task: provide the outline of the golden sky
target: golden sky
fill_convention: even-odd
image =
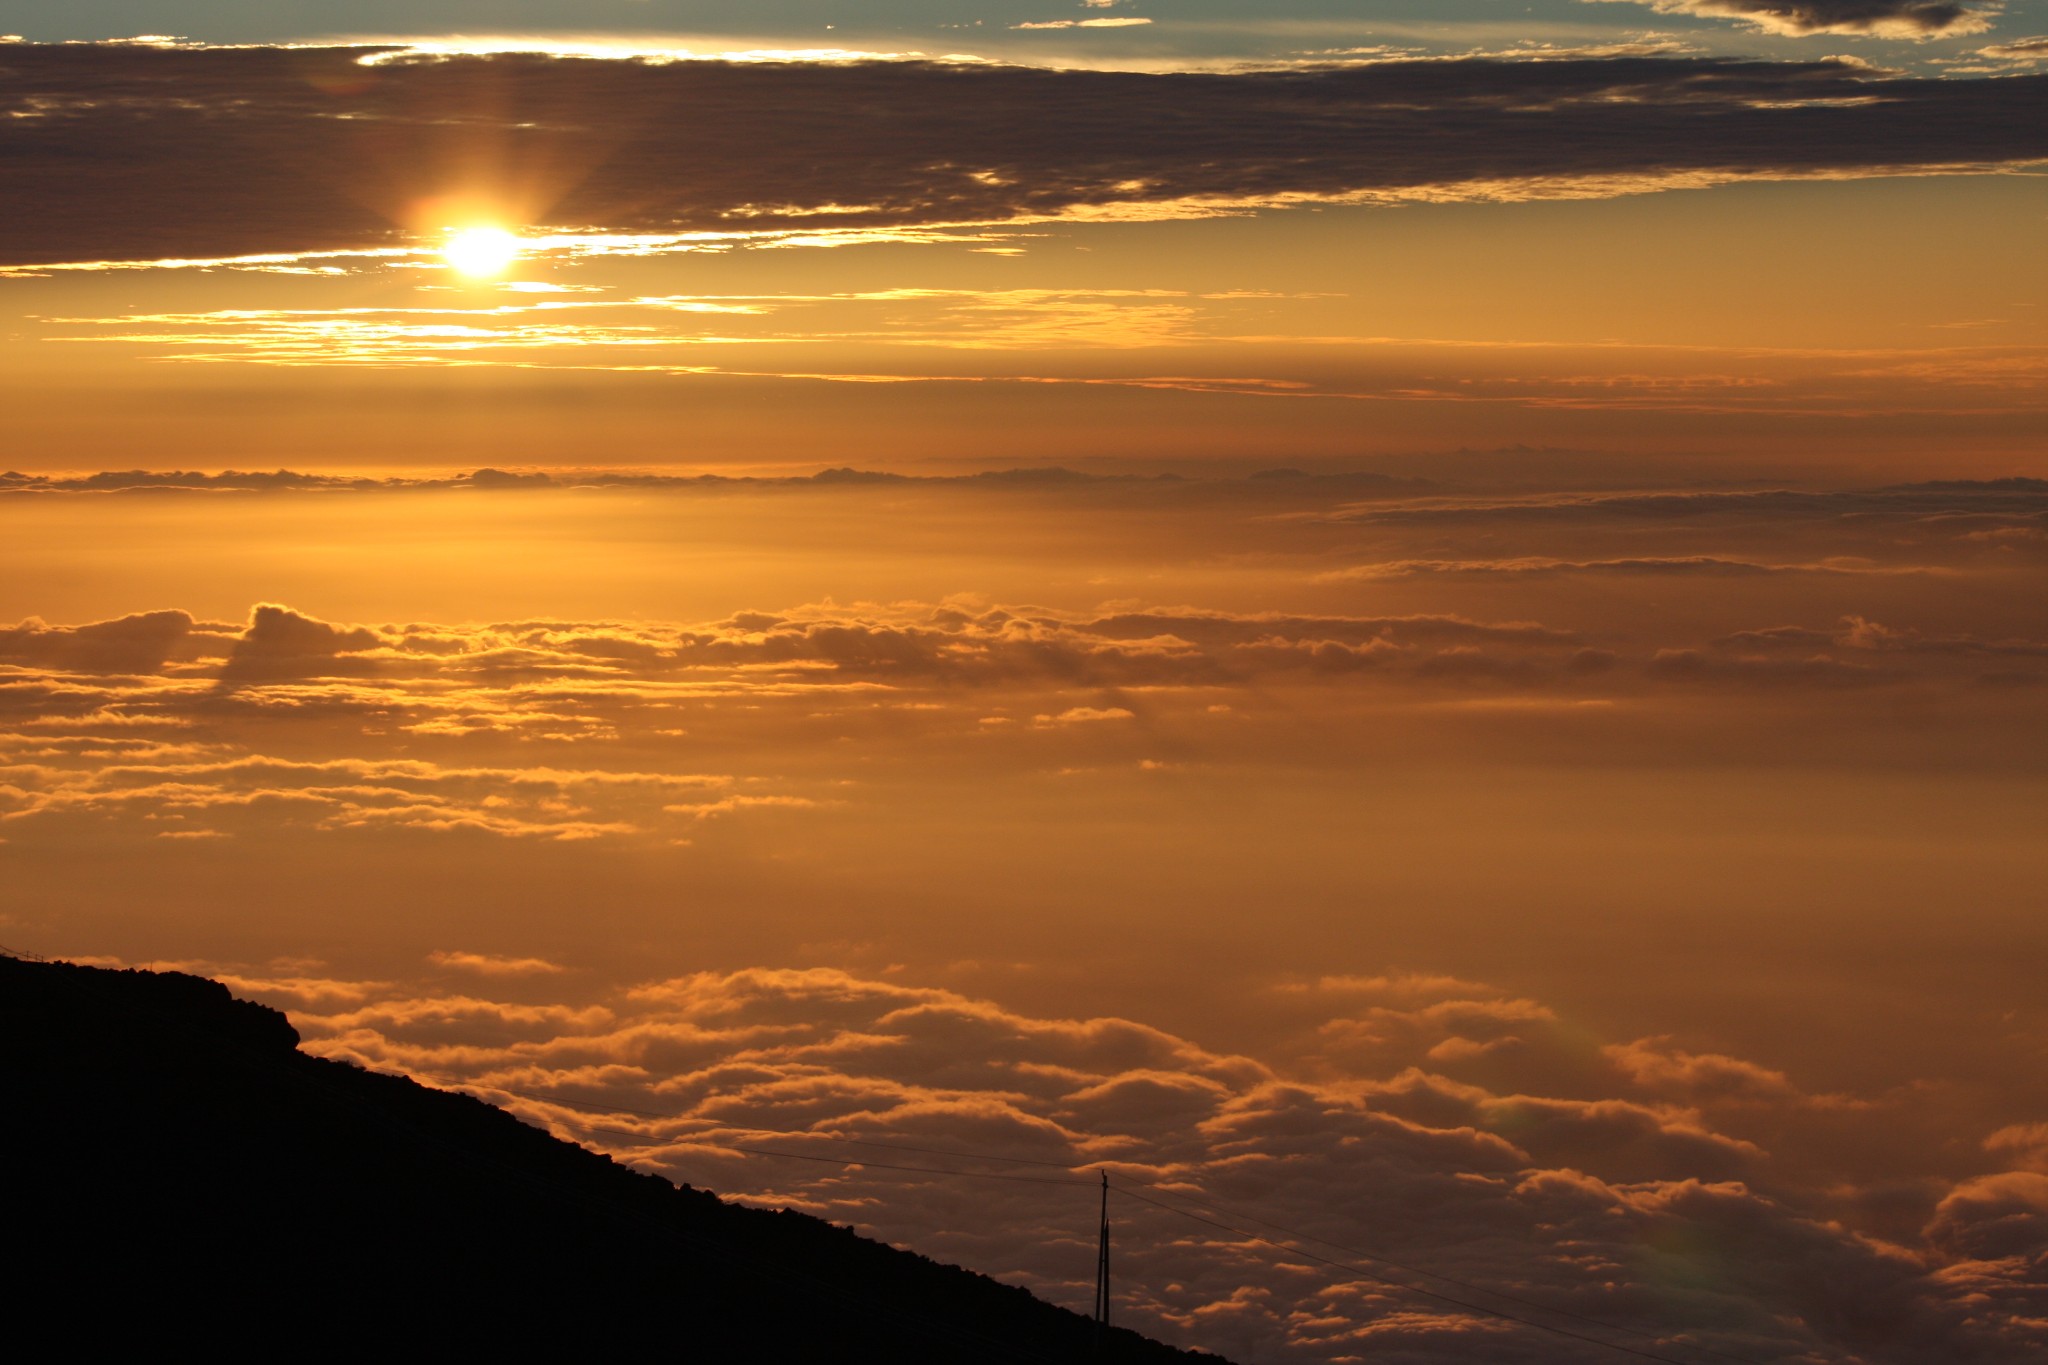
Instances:
[[[2042,1000],[2048,596],[2046,136],[2027,6],[1717,2],[1543,6],[1520,37],[1414,37],[1412,15],[1348,38],[1222,38],[1204,6],[987,8],[988,42],[947,60],[643,60],[601,43],[351,45],[210,10],[203,42],[13,42],[0,50],[0,397],[0,943],[21,951],[206,971],[289,1011],[314,1050],[458,1086],[673,1178],[807,1210],[1078,1305],[1093,1271],[1090,1190],[738,1156],[734,1144],[843,1156],[850,1139],[1086,1166],[1318,1239],[1319,1254],[1420,1267],[1412,1283],[1546,1304],[1547,1321],[1676,1360],[2010,1362],[2048,1348],[2048,1018]],[[1590,1360],[1613,1353],[1298,1259],[1128,1199],[1118,1210],[1123,1323],[1249,1362]],[[1563,22],[1627,26],[1560,50]],[[1037,58],[1071,29],[1087,61]]]
[[[1003,65],[649,62],[529,53],[441,57],[404,49],[13,45],[14,207],[0,229],[15,460],[25,468],[761,467],[1096,460],[1167,467],[1521,445],[1831,465],[1859,475],[2041,473],[2043,143],[2038,75],[1928,78],[1833,58],[1772,62],[1703,56],[1421,59],[1223,74],[1048,70]],[[503,250],[466,271],[446,247],[481,230]],[[865,118],[814,116],[853,101]]]

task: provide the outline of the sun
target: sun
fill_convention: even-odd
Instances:
[[[453,232],[444,245],[442,253],[449,266],[461,274],[472,278],[485,279],[501,275],[518,257],[521,250],[520,239],[511,232],[495,227],[472,227]]]

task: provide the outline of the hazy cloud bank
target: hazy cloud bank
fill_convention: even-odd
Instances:
[[[701,489],[771,487],[861,488],[897,485],[953,485],[962,487],[1035,489],[1093,485],[1166,484],[1188,482],[1174,475],[1128,476],[1090,474],[1053,466],[993,470],[961,475],[914,475],[841,466],[806,475],[682,475],[594,470],[512,472],[488,467],[446,476],[369,476],[292,471],[103,471],[86,474],[26,474],[15,471],[0,472],[0,494],[222,493],[504,491],[563,489]],[[1341,483],[1354,489],[1428,487],[1426,481],[1367,474],[1344,475]]]
[[[1087,613],[963,603],[800,607],[697,624],[535,621],[480,625],[339,625],[264,603],[240,626],[166,609],[72,627],[30,620],[0,633],[0,825],[24,838],[85,828],[159,838],[209,837],[286,826],[331,833],[405,832],[567,840],[630,838],[689,844],[708,822],[782,812],[812,818],[862,794],[848,780],[947,770],[1072,774],[1105,766],[1146,773],[1242,763],[1344,763],[1346,754],[1389,753],[1390,726],[1456,753],[1462,714],[1515,721],[1523,742],[1620,743],[1683,752],[1679,730],[1651,739],[1684,716],[1791,723],[1843,740],[1889,728],[1892,705],[1908,705],[1926,726],[1999,726],[2048,684],[2048,638],[1926,632],[1857,616],[1831,623],[1767,625],[1707,639],[1612,629],[1596,632],[1446,613],[1350,616],[1134,608]],[[1654,567],[1597,570],[1598,578],[1672,576]],[[1893,695],[1892,703],[1844,704],[1842,693]]]
[[[1501,498],[1451,498],[1400,505],[1364,504],[1332,514],[1340,518],[1391,523],[1547,521],[1552,522],[1608,522],[1679,526],[1698,520],[1793,524],[1950,520],[1981,518],[2021,529],[2048,523],[2048,480],[2017,477],[1982,481],[1938,481],[1869,489],[1811,490],[1788,489],[1607,492]]]

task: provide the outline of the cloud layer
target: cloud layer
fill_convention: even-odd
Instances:
[[[202,838],[292,827],[332,838],[380,835],[690,844],[734,822],[812,821],[940,772],[1050,780],[1114,772],[1206,784],[1275,761],[1317,771],[1390,758],[1525,752],[1665,765],[1715,755],[2024,769],[2038,754],[2038,706],[2048,691],[2048,636],[2028,610],[2048,561],[2048,487],[2023,479],[1836,491],[1722,490],[1519,496],[1457,494],[1380,478],[1219,481],[1016,480],[892,481],[841,471],[753,491],[743,514],[730,485],[630,476],[618,489],[487,471],[456,479],[375,481],[276,474],[8,476],[24,519],[132,509],[213,515],[220,495],[269,499],[263,515],[335,514],[346,538],[385,533],[416,505],[439,514],[448,499],[547,518],[594,517],[607,538],[638,517],[655,545],[706,497],[727,516],[804,517],[824,534],[833,578],[868,544],[879,497],[906,534],[936,516],[950,539],[998,517],[1060,530],[1064,556],[1137,555],[1145,584],[1205,582],[1179,565],[1190,552],[1230,557],[1292,611],[1125,598],[1062,607],[973,596],[811,602],[690,621],[569,616],[488,621],[333,621],[275,602],[228,622],[162,606],[70,625],[32,617],[0,630],[0,837]],[[1034,550],[1029,580],[1058,576]]]
[[[2040,615],[2048,489],[2029,479],[1869,489],[1717,487],[1512,495],[1307,474],[1235,481],[868,482],[573,488],[516,475],[396,482],[142,473],[12,482],[8,554],[43,571],[4,579],[46,613],[0,629],[0,938],[39,950],[206,956],[334,1055],[459,1083],[673,1177],[822,1214],[1080,1303],[1092,1263],[1090,1162],[1113,1169],[1125,1319],[1247,1360],[1577,1363],[1588,1351],[1431,1294],[1625,1338],[1671,1359],[2003,1365],[2043,1346],[2041,1022],[2030,964],[2048,646]],[[144,568],[110,584],[65,570],[114,545]]]
[[[1301,1014],[1308,1052],[1285,1063],[1222,1052],[1130,1019],[1037,1017],[974,995],[831,969],[708,972],[638,984],[586,1002],[562,993],[504,999],[460,989],[247,974],[231,981],[288,1009],[316,1052],[472,1088],[536,1122],[677,1179],[819,1214],[1079,1303],[1091,1264],[1089,1176],[1060,1167],[1100,1166],[1113,1174],[1120,1317],[1143,1329],[1246,1359],[1298,1362],[1486,1358],[1560,1364],[1588,1359],[1586,1345],[1488,1314],[1490,1309],[1678,1360],[1714,1352],[1758,1360],[1853,1360],[1875,1365],[2011,1361],[2042,1344],[2048,1179],[2016,1164],[1930,1190],[1917,1229],[1895,1240],[1857,1234],[1818,1211],[1826,1193],[1799,1185],[1768,1147],[1736,1134],[1771,1115],[1895,1122],[1901,1101],[1808,1094],[1783,1075],[1730,1056],[1690,1054],[1652,1037],[1588,1053],[1550,1008],[1476,983],[1425,977],[1301,981],[1275,994],[1274,1008]],[[473,975],[485,956],[437,952],[435,966]],[[2023,1135],[1998,1134],[1986,1151],[2021,1153]]]
[[[1369,616],[1126,607],[1092,614],[963,603],[811,606],[695,624],[533,621],[478,625],[335,625],[276,604],[259,604],[241,626],[162,609],[71,627],[31,619],[1,633],[0,831],[85,825],[161,838],[207,837],[266,827],[570,840],[632,838],[687,844],[709,820],[823,812],[851,797],[839,786],[864,763],[1070,773],[1105,765],[1143,771],[1273,760],[1326,764],[1387,747],[1386,724],[1441,726],[1501,705],[1524,710],[1527,742],[1540,742],[1566,710],[1615,744],[1636,724],[1668,725],[1686,713],[1774,725],[1804,715],[1815,737],[1852,742],[1909,705],[1935,733],[2025,712],[2048,680],[2048,638],[1931,631],[1855,616],[1809,625],[1762,625],[1705,639],[1581,630],[1444,612]],[[1735,565],[1723,560],[1565,562],[1514,560],[1443,565],[1401,560],[1335,575],[1364,584],[1417,577],[1482,580],[1870,579],[1869,568]]]
[[[0,230],[0,264],[388,248],[461,203],[519,222],[621,233],[924,225],[1163,210],[1181,202],[1272,202],[1307,196],[1601,193],[1689,177],[1864,174],[1905,168],[2019,162],[2048,156],[2038,75],[1992,80],[1911,80],[1840,62],[1779,63],[1632,57],[1525,62],[1467,58],[1274,73],[1144,75],[912,64],[751,66],[557,58],[525,54],[363,62],[365,49],[202,49],[12,45],[0,151],[12,208]],[[1848,6],[1782,6],[1816,15]]]

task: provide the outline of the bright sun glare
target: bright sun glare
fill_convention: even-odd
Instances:
[[[496,227],[475,227],[454,232],[443,247],[443,255],[450,266],[461,274],[474,278],[489,278],[500,274],[511,265],[520,253],[520,241],[514,234]]]

